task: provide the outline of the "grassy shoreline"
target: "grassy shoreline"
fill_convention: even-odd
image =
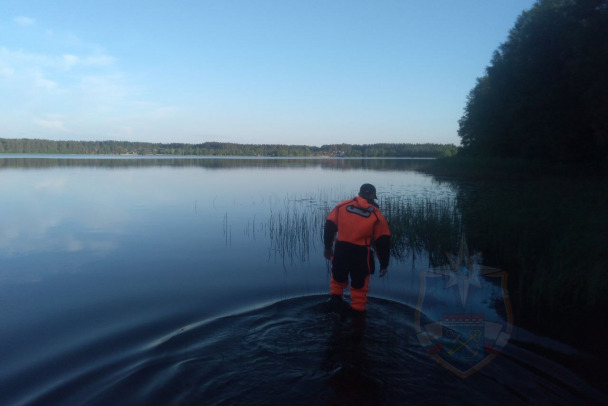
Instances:
[[[554,335],[558,329],[565,340],[578,347],[582,344],[593,349],[601,348],[601,338],[593,334],[580,340],[580,332],[604,317],[608,307],[608,276],[605,272],[608,268],[608,185],[605,181],[606,171],[598,166],[549,164],[520,160],[455,157],[431,162],[420,171],[435,176],[438,180],[453,184],[458,192],[457,202],[463,221],[462,226],[471,245],[483,252],[485,265],[500,267],[509,273],[510,290],[517,323],[536,332]]]

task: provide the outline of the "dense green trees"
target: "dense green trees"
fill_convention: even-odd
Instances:
[[[119,141],[55,141],[35,139],[0,139],[0,152],[9,153],[66,154],[104,154],[169,155],[218,156],[250,156],[283,157],[337,156],[352,157],[437,157],[450,156],[456,153],[457,147],[451,144],[381,144],[359,145],[342,144],[317,147],[298,145],[282,145],[244,144],[209,142],[200,144],[123,142]]]
[[[505,42],[495,52],[485,75],[477,80],[477,84],[470,92],[464,114],[458,124],[463,152],[479,155],[522,157],[559,162],[607,162],[608,155],[608,0],[539,0],[531,9],[521,14]]]

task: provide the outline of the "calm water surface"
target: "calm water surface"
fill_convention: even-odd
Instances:
[[[499,348],[499,355],[464,379],[433,357],[417,336],[421,273],[429,269],[423,256],[406,255],[391,264],[388,278],[372,277],[369,310],[365,322],[328,313],[325,303],[329,280],[328,265],[322,256],[321,231],[326,212],[338,201],[355,195],[361,183],[375,183],[380,197],[400,196],[406,199],[455,199],[450,186],[414,170],[424,162],[411,160],[147,158],[21,157],[0,155],[0,326],[0,404],[277,404],[287,401],[298,404],[336,404],[357,402],[365,404],[477,404],[482,401],[497,404],[601,404],[606,395],[561,359],[586,356],[571,347],[513,326],[509,341]]]

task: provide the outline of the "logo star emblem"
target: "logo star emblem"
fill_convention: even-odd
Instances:
[[[457,285],[459,291],[461,303],[464,309],[466,306],[467,298],[470,285],[481,288],[481,282],[479,278],[480,273],[481,253],[470,256],[464,233],[462,234],[458,255],[448,253],[447,256],[451,267],[447,273],[449,277],[446,287],[447,288]]]
[[[512,316],[507,287],[507,274],[499,269],[481,265],[481,253],[470,255],[465,236],[462,233],[457,253],[446,253],[447,264],[420,273],[420,290],[414,320],[415,330],[419,341],[432,358],[457,375],[464,378],[474,373],[489,363],[506,345],[512,334]]]

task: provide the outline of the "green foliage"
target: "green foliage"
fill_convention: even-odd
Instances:
[[[606,162],[608,158],[608,72],[608,0],[539,0],[531,9],[521,14],[506,40],[494,54],[485,76],[481,77],[469,94],[464,114],[458,123],[463,150],[466,154],[511,157],[525,157],[557,162]]]
[[[102,154],[119,155],[123,154],[144,155],[212,156],[253,156],[276,157],[308,157],[319,156],[352,157],[435,157],[454,155],[458,148],[451,144],[381,144],[359,145],[342,144],[338,145],[326,145],[319,147],[296,145],[239,144],[231,143],[207,142],[201,144],[124,142],[116,141],[55,141],[35,139],[0,139],[0,152],[9,153],[60,154]]]

